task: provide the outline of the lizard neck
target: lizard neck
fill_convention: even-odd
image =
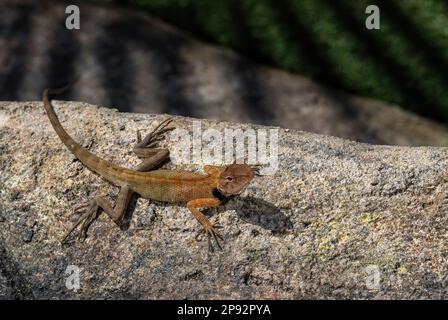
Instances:
[[[224,202],[230,198],[231,197],[227,196],[223,193],[218,188],[214,188],[212,191],[212,195],[216,198],[222,202]]]

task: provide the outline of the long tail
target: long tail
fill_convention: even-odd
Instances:
[[[50,100],[52,96],[61,94],[67,90],[68,86],[58,89],[52,89],[48,88],[44,90],[43,95],[44,108],[45,108],[48,117],[54,129],[58,135],[61,140],[66,146],[81,162],[84,155],[84,148],[76,142],[73,139],[65,130],[62,126],[55,112]],[[95,156],[89,152],[90,151],[85,150],[90,156]]]
[[[95,155],[79,144],[68,134],[62,126],[57,116],[51,103],[51,97],[63,93],[70,86],[68,85],[59,89],[52,89],[48,88],[43,91],[43,103],[48,117],[54,129],[61,140],[66,146],[86,167],[95,172],[107,180],[116,184],[120,185],[124,182],[123,177],[126,172],[131,172],[131,170],[117,166]]]

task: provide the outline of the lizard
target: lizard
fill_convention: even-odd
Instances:
[[[87,236],[87,230],[92,223],[104,211],[118,227],[122,224],[132,197],[136,194],[146,199],[171,203],[186,203],[186,206],[203,228],[200,232],[207,234],[209,252],[214,250],[211,238],[215,241],[218,248],[222,249],[218,239],[224,241],[223,237],[215,230],[221,226],[212,224],[200,209],[217,207],[232,197],[238,195],[252,180],[256,173],[256,169],[246,164],[234,164],[220,166],[210,165],[204,165],[204,173],[179,170],[160,169],[162,165],[169,160],[169,150],[164,148],[157,148],[167,131],[175,128],[167,126],[174,120],[170,117],[161,122],[147,135],[142,139],[139,131],[137,131],[137,143],[132,151],[143,161],[136,167],[132,169],[119,166],[95,155],[75,141],[65,130],[60,122],[51,102],[52,97],[61,93],[66,90],[68,86],[60,89],[52,89],[48,88],[43,91],[43,105],[50,123],[62,142],[75,157],[87,168],[113,184],[121,188],[114,207],[107,198],[100,196],[95,196],[87,203],[76,208],[75,212],[88,208],[81,217],[65,234],[61,242],[64,243],[71,233],[82,223],[78,236],[78,240],[84,240]]]

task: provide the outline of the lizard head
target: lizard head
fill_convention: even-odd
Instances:
[[[244,164],[232,164],[222,168],[222,169],[219,175],[218,182],[218,188],[221,192],[227,196],[236,195],[240,193],[249,183],[253,178],[255,174],[254,169],[248,165]]]

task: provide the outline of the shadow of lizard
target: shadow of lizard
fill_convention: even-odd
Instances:
[[[270,230],[275,234],[281,234],[293,229],[293,224],[290,218],[284,214],[281,210],[271,203],[261,199],[253,197],[237,197],[239,196],[229,199],[217,208],[208,208],[203,211],[206,216],[210,217],[228,210],[235,210],[236,213],[239,219],[247,223],[259,226],[266,230]],[[137,197],[134,197],[126,214],[120,229],[124,231],[128,230],[130,228],[132,217],[137,201]],[[169,204],[163,203],[167,206],[173,206],[180,205],[175,203]]]

